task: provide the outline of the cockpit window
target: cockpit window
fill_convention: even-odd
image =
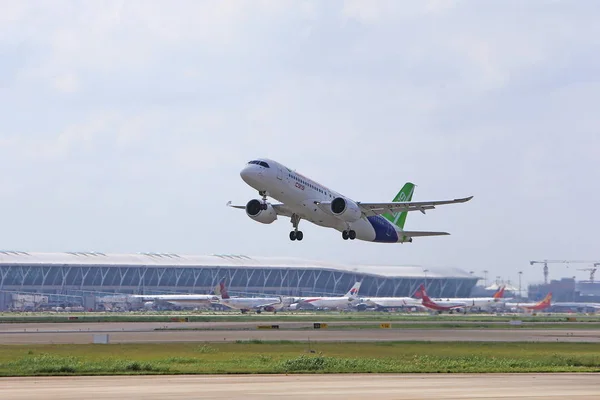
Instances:
[[[251,160],[253,161],[249,161],[248,164],[256,164],[262,166],[266,168],[270,168],[269,164],[265,163],[267,162],[256,160]]]

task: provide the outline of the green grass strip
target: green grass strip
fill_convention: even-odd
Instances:
[[[600,349],[597,344],[579,343],[478,343],[457,342],[451,343],[427,342],[342,343],[263,342],[255,340],[246,342],[209,344],[197,343],[125,344],[92,345],[10,345],[0,346],[0,376],[87,375],[158,374],[243,374],[294,373],[485,373],[538,372],[600,372]]]

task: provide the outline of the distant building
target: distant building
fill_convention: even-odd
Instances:
[[[576,283],[575,291],[576,293],[576,301],[589,302],[600,302],[600,282],[596,281],[584,280]]]
[[[552,302],[571,302],[576,301],[576,295],[575,291],[576,285],[575,279],[571,278],[562,278],[559,280],[552,280],[547,284],[528,285],[529,299],[534,301],[541,300],[547,293],[552,292]]]
[[[408,266],[350,265],[292,258],[254,257],[235,255],[215,255],[201,256],[155,253],[127,254],[108,254],[96,252],[40,253],[1,251],[0,256],[0,291],[11,291],[81,295],[93,292],[141,294],[162,293],[209,293],[224,277],[231,293],[277,294],[294,296],[331,294],[337,295],[346,293],[355,281],[362,280],[360,295],[371,296],[411,296],[421,283],[425,283],[430,295],[437,297],[468,297],[478,278],[461,269],[447,268],[427,268]]]

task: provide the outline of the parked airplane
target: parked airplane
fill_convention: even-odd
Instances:
[[[422,283],[419,288],[415,294],[415,297],[421,298],[421,304],[425,307],[432,310],[436,311],[439,313],[446,311],[452,313],[455,311],[466,313],[466,307],[464,302],[459,302],[450,300],[450,299],[443,301],[438,302],[434,301],[427,295],[425,287]]]
[[[231,308],[239,310],[243,313],[253,310],[257,313],[261,313],[263,311],[273,312],[275,313],[286,305],[282,297],[281,296],[275,297],[230,297],[226,289],[224,282],[221,282],[217,293],[221,299],[214,303],[219,303]]]
[[[384,310],[390,308],[409,308],[413,307],[422,308],[421,300],[416,299],[409,297],[371,297],[369,298],[361,298],[357,307],[359,310],[369,308],[374,308],[377,310]]]
[[[552,304],[553,310],[558,309],[565,310],[563,309],[575,310],[578,312],[584,312],[587,310],[594,312],[600,311],[600,303],[576,302],[556,302]]]
[[[428,308],[423,305],[423,293],[426,289],[422,284],[415,293],[414,297],[381,297],[361,298],[357,307],[374,307],[377,309],[411,307]],[[470,307],[474,308],[483,309],[492,304],[498,302],[504,293],[504,287],[501,287],[491,298],[465,298],[431,299],[429,300],[440,306],[446,306],[463,305],[465,309]]]
[[[514,303],[506,303],[504,307],[511,309],[522,309],[526,311],[540,311],[550,307],[551,306],[552,292],[549,292],[542,300],[536,303],[519,303],[521,302]]]
[[[290,217],[293,228],[289,235],[290,240],[303,240],[303,232],[297,229],[301,220],[306,220],[316,225],[335,229],[341,232],[344,240],[359,240],[388,243],[399,243],[412,242],[413,237],[450,235],[445,232],[407,231],[403,229],[408,211],[419,211],[425,214],[426,210],[434,209],[438,205],[468,202],[473,196],[451,200],[411,202],[415,184],[407,182],[391,203],[370,203],[354,201],[294,171],[275,161],[267,159],[257,159],[249,162],[240,173],[242,179],[250,186],[257,190],[262,200],[252,199],[245,205],[232,205],[230,200],[226,205],[240,209],[245,209],[248,216],[257,222],[269,224],[275,221],[278,216]],[[274,205],[267,201],[268,195],[282,203]]]
[[[147,307],[152,307],[168,305],[172,305],[180,307],[200,307],[209,305],[213,302],[218,300],[220,296],[213,294],[170,294],[168,295],[130,295],[130,297],[140,299],[146,302],[143,304]],[[216,291],[218,287],[214,289]]]
[[[354,305],[355,305],[358,300],[358,293],[362,282],[356,282],[348,292],[344,296],[332,297],[314,297],[299,299],[288,307],[292,310],[295,310],[303,308],[318,309],[345,309]]]
[[[411,307],[424,308],[421,298],[407,297],[366,297],[364,298],[360,298],[356,306],[358,310],[363,310],[367,308],[374,308],[377,310],[384,310],[388,308],[400,308]],[[419,289],[415,294],[419,293]]]
[[[465,307],[460,310],[466,310],[489,311],[502,305],[503,305],[503,297],[505,290],[505,286],[501,286],[494,294],[492,297],[464,298],[445,298],[447,299],[440,298],[430,299],[435,303],[442,306],[461,304]]]

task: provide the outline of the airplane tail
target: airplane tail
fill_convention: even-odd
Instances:
[[[357,295],[358,293],[362,282],[360,281],[358,282],[356,282],[352,287],[345,295],[345,297],[353,297]]]
[[[215,294],[218,296],[221,296],[222,299],[229,299],[230,297],[226,289],[225,283],[225,279],[224,279],[216,286],[215,290]]]
[[[414,191],[415,186],[412,182],[407,182],[397,194],[391,202],[402,202],[411,201]],[[403,230],[407,215],[406,211],[401,212],[397,212],[392,214],[388,213],[383,214],[383,216],[395,225],[401,230]]]
[[[426,293],[425,287],[424,284],[421,284],[414,294],[413,297],[415,298],[424,300],[429,299]]]
[[[552,293],[553,292],[549,292],[537,305],[539,307],[547,307],[551,305]]]
[[[505,290],[505,286],[501,286],[496,292],[493,296],[494,300],[494,301],[498,301],[502,298],[503,298]]]

